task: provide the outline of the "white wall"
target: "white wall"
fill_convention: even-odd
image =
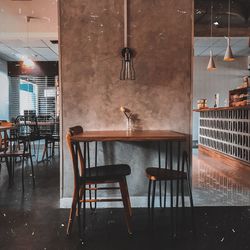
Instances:
[[[9,120],[9,81],[7,67],[7,62],[1,59],[0,60],[0,120]]]
[[[220,99],[220,106],[224,106],[224,101],[226,97],[228,101],[229,91],[230,90],[234,89],[238,86],[243,82],[243,77],[250,74],[247,68],[247,57],[239,57],[233,62],[224,62],[222,57],[216,57],[215,61],[217,69],[212,72],[207,71],[207,66],[209,57],[194,57],[194,69],[193,96],[193,108],[197,108],[197,100],[205,97],[208,101],[208,106],[213,108],[214,102],[214,97],[215,93],[219,93]],[[198,140],[199,118],[199,113],[193,111],[193,140]]]

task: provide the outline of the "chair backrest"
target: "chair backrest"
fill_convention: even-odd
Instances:
[[[16,117],[15,123],[17,127],[17,132],[18,136],[29,136],[34,138],[39,137],[39,129],[37,123],[37,119],[35,115],[30,115],[22,116],[24,115],[20,115]]]
[[[72,136],[78,135],[82,133],[83,132],[83,128],[80,126],[70,127],[67,133],[66,138],[72,161],[73,165],[74,177],[75,185],[78,185],[78,181],[79,177],[84,175],[84,170],[85,168],[84,163],[84,159],[79,142],[72,143]],[[80,168],[81,172],[79,174],[78,160],[79,158],[80,164]],[[77,152],[77,156],[76,158],[76,154]]]
[[[0,131],[0,152],[5,151],[9,150],[8,149],[8,135],[6,131]]]
[[[49,115],[38,115],[37,118],[37,122],[40,134],[41,135],[53,135],[53,134],[55,130],[55,118],[53,116]]]

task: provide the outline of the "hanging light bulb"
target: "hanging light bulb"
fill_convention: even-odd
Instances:
[[[212,49],[210,49],[210,56],[207,68],[208,71],[212,71],[216,69],[215,63],[214,61]],[[211,13],[210,28],[210,48],[212,47],[212,43],[213,27],[213,1],[211,1]]]
[[[128,47],[128,8],[127,3],[128,5],[128,0],[124,0],[124,47],[121,52],[122,60],[122,66],[120,74],[120,80],[135,80],[135,71],[133,65],[133,56],[134,56],[131,48]]]
[[[231,62],[235,60],[234,56],[233,55],[230,43],[230,21],[231,9],[230,2],[231,4],[230,0],[228,2],[228,36],[224,38],[227,40],[227,47],[224,58],[224,61]]]
[[[213,53],[211,49],[210,51],[210,55],[209,62],[207,68],[208,71],[211,71],[216,69],[215,63],[213,57]]]

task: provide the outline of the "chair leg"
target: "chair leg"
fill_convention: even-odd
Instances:
[[[166,208],[166,204],[167,194],[167,181],[164,181],[164,208]]]
[[[78,212],[77,210],[78,225],[79,237],[82,238],[81,221],[81,214],[80,216],[81,212],[80,214],[81,208],[81,203],[79,197],[78,199],[77,204],[77,208]]]
[[[127,190],[126,192],[127,186],[127,184],[125,178],[124,178],[119,182],[121,194],[124,207],[125,215],[126,222],[129,235],[130,234],[132,234],[131,225],[131,216],[128,199],[129,199],[128,194]]]
[[[43,153],[42,160],[43,162],[45,155],[46,157],[46,161],[48,161],[48,141],[49,140],[45,139],[45,144]]]
[[[39,157],[40,145],[40,138],[38,141],[37,154],[36,160],[38,164]]]
[[[22,160],[22,190],[24,193],[24,161],[25,159],[23,155]]]
[[[11,187],[12,181],[12,175],[11,166],[10,165],[7,157],[5,157],[5,160],[8,173],[9,179],[9,187]]]
[[[55,141],[53,141],[52,144],[52,157],[54,157],[55,153]]]
[[[32,173],[33,187],[35,187],[35,179],[34,168],[33,163],[32,156],[30,153],[30,160]]]
[[[152,229],[154,226],[154,212],[155,198],[156,183],[155,179],[153,182],[152,200],[151,203],[151,217]]]
[[[67,228],[67,235],[69,236],[71,233],[72,227],[76,213],[77,198],[77,194],[78,195],[76,191],[74,191],[72,202],[72,203],[69,216]]]
[[[190,174],[188,170],[187,172],[187,184],[189,196],[191,209],[192,225],[193,231],[195,236],[196,234],[196,225],[195,221],[194,206],[193,201],[192,190],[190,181],[191,181],[190,177],[189,173]],[[187,169],[190,169],[188,165],[189,164],[188,161],[188,157],[186,154],[186,159]]]
[[[83,217],[82,221],[83,229],[82,227],[83,233],[82,231],[83,235],[81,237],[83,238],[85,233],[86,225],[86,186],[84,183],[83,188]],[[80,222],[80,213],[81,207],[81,203],[79,200],[78,205],[78,219]],[[81,232],[81,229],[80,230]]]
[[[150,217],[150,202],[151,190],[151,186],[152,182],[153,181],[149,180],[148,189],[148,212]]]
[[[125,183],[124,187],[127,200],[129,212],[130,217],[132,217],[132,211],[130,199],[128,190],[126,178],[124,178],[124,185]]]
[[[46,152],[45,150],[46,155],[46,159],[48,162],[49,158],[48,152],[49,148],[49,143],[47,139],[46,142]]]

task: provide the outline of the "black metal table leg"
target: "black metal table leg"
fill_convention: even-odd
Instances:
[[[176,182],[176,187],[177,185],[176,190],[176,213],[175,224],[176,234],[178,230],[177,229],[178,214],[179,198],[179,177],[178,175]],[[179,174],[180,170],[180,165],[181,149],[181,143],[179,140],[177,143],[177,171]]]
[[[168,169],[168,143],[166,140],[165,147],[165,169]],[[167,196],[166,198],[167,192],[167,181],[164,181],[164,208],[166,208],[166,200]]]
[[[173,202],[173,181],[171,177],[170,180],[170,206],[171,206],[170,210],[171,230],[172,238],[174,235],[174,219]],[[170,142],[170,171],[174,170],[173,169],[173,144],[174,143]]]
[[[161,168],[161,143],[159,140],[158,145],[158,167]],[[159,182],[159,196],[160,208],[162,208],[162,192],[161,179]]]

